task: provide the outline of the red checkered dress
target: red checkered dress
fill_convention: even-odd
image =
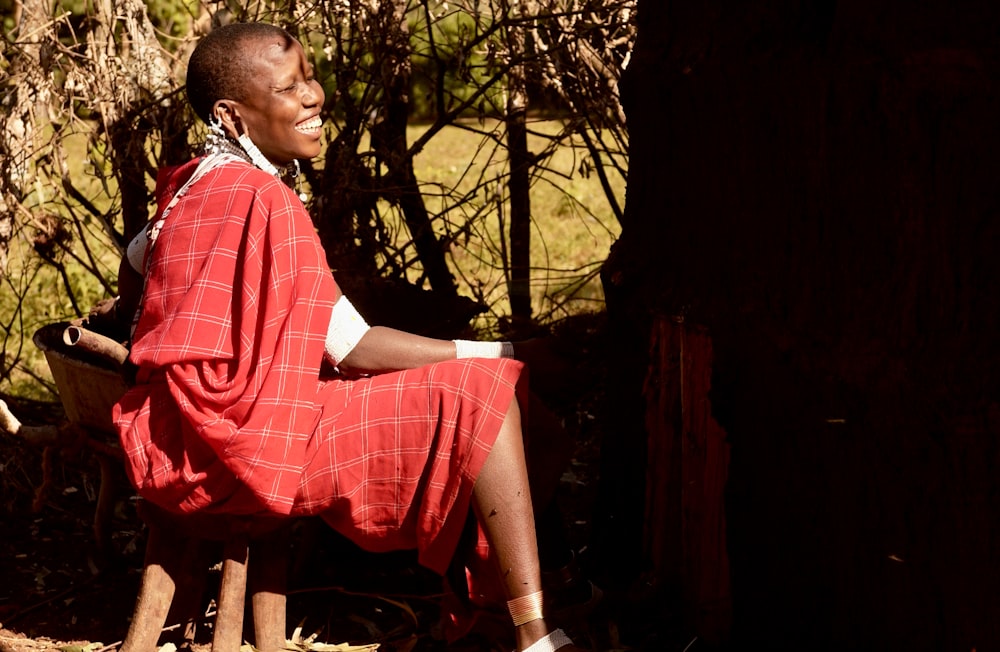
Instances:
[[[210,171],[188,187],[164,221],[149,257],[142,309],[133,340],[131,359],[139,367],[138,382],[116,405],[114,415],[127,459],[128,476],[142,496],[162,506],[181,512],[317,514],[367,550],[417,548],[424,564],[441,573],[447,566],[466,518],[473,484],[498,432],[520,376],[521,364],[510,360],[457,360],[369,378],[321,380],[319,371],[332,306],[340,294],[309,216],[294,193],[278,180],[246,163],[232,162]],[[194,162],[168,171],[159,185],[158,201],[162,207],[194,171]]]

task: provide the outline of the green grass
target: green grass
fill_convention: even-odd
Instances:
[[[580,170],[582,150],[563,146],[546,163],[547,170],[538,173],[531,186],[532,228],[531,245],[533,314],[552,318],[603,308],[603,294],[596,272],[621,230],[596,175],[585,176]],[[442,214],[439,232],[453,231],[466,223],[474,215],[473,233],[477,236],[459,240],[460,245],[452,248],[452,260],[467,292],[474,293],[474,284],[498,313],[507,313],[505,280],[495,258],[500,249],[501,215],[490,200],[504,191],[498,181],[480,190],[471,201]],[[459,194],[468,192],[476,186],[481,172],[485,169],[487,177],[499,178],[506,170],[484,166],[493,144],[478,134],[456,127],[447,127],[433,138],[415,160],[416,177],[428,185],[425,194],[430,211],[444,211],[445,200],[434,199],[435,188],[456,186]],[[529,125],[530,130],[553,134],[560,126],[553,122],[536,122]],[[531,135],[528,149],[537,153],[547,145],[547,139]],[[624,198],[624,180],[619,180],[614,189],[619,206]],[[491,130],[501,139],[500,127],[495,123],[477,125],[482,130]],[[420,127],[411,127],[410,143],[417,139],[424,130]]]

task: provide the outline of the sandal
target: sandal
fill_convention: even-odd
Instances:
[[[568,645],[573,645],[572,640],[564,633],[562,629],[555,629],[528,647],[522,652],[554,652]]]

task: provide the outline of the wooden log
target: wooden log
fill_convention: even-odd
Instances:
[[[49,446],[59,444],[61,437],[60,427],[54,425],[32,426],[26,426],[21,423],[10,410],[6,402],[0,400],[0,431],[19,437],[33,445],[42,446]]]
[[[120,343],[106,336],[76,325],[69,325],[63,333],[63,343],[68,346],[76,348],[98,356],[111,362],[120,369],[127,359],[128,355],[128,349]]]

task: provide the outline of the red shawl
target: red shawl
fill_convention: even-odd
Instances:
[[[316,400],[326,330],[333,305],[339,294],[309,215],[291,189],[264,172],[244,162],[231,162],[208,172],[189,187],[164,220],[151,252],[143,300],[130,357],[139,368],[138,383],[120,401],[114,411],[131,481],[145,497],[174,510],[220,509],[230,513],[290,513],[299,486],[307,442],[320,416],[322,404]],[[194,171],[196,161],[164,172],[158,182],[158,203],[163,208]]]

